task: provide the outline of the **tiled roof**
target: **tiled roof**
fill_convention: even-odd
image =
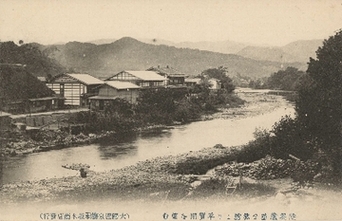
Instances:
[[[135,76],[145,81],[163,81],[166,79],[155,72],[151,71],[123,71],[125,72]]]
[[[46,77],[40,76],[36,77],[39,78],[37,79],[43,82],[46,82],[47,81]]]
[[[103,81],[96,78],[88,74],[66,74],[69,76],[87,85],[92,85],[101,84],[105,83]]]
[[[186,82],[200,83],[201,81],[201,79],[199,78],[186,78],[185,81]]]
[[[5,113],[7,112],[0,111],[0,117],[12,116],[11,115],[10,113]]]
[[[90,97],[87,99],[92,100],[114,100],[118,98],[117,96],[92,96],[94,97]]]
[[[55,97],[44,97],[42,98],[33,98],[28,100],[31,101],[39,101],[50,100],[54,100],[59,98]]]
[[[117,89],[135,89],[140,88],[140,87],[134,84],[129,82],[117,81],[106,81],[105,83],[110,86]]]
[[[166,75],[172,77],[185,77],[186,75],[177,70],[173,68],[168,66],[164,67],[157,66],[159,67],[150,67],[150,68],[146,70],[149,71],[154,71],[162,75]]]

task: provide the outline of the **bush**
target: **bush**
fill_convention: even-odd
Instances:
[[[281,158],[285,159],[288,158],[288,155],[291,154],[303,160],[307,160],[313,157],[314,149],[315,148],[314,143],[306,139],[307,137],[305,128],[299,121],[288,116],[285,116],[278,122],[273,126],[272,132],[275,136],[272,137],[270,141],[270,147],[271,147],[270,151],[271,155],[277,158]]]
[[[255,136],[255,140],[251,141],[247,144],[242,147],[240,151],[236,151],[236,158],[237,162],[248,162],[246,163],[252,162],[256,160],[258,160],[264,157],[268,154],[270,154],[270,133],[265,130],[257,130],[254,135]]]

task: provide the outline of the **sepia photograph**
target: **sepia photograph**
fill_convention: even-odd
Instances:
[[[92,220],[163,221],[217,221],[221,220],[246,221],[342,220],[342,0],[85,0],[0,0],[0,221],[79,221]]]

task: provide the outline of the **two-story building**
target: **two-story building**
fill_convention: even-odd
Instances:
[[[165,83],[163,83],[167,86],[171,85],[174,86],[184,86],[185,84],[185,77],[187,77],[186,75],[175,69],[169,66],[164,67],[158,66],[156,67],[151,67],[146,71],[153,71],[157,73],[165,78]]]
[[[91,110],[104,110],[105,106],[109,106],[114,100],[118,99],[122,99],[127,101],[132,104],[135,104],[139,95],[139,91],[140,87],[134,84],[129,82],[115,81],[106,81],[104,85],[99,86],[98,91],[98,95],[89,98],[90,106]]]
[[[70,74],[66,73],[68,74],[63,74],[56,76],[49,82],[46,85],[56,93],[65,98],[65,105],[80,106],[88,106],[88,98],[97,94],[97,87],[105,83],[103,81],[96,78],[88,74]]]
[[[196,85],[199,85],[201,82],[202,81],[201,78],[186,78],[185,81],[185,85],[188,87],[192,87]]]
[[[118,73],[109,78],[108,78],[104,81],[119,81],[130,82],[142,88],[148,88],[161,87],[165,86],[164,84],[165,78],[153,71],[122,71]]]

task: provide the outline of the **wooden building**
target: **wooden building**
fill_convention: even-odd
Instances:
[[[64,106],[65,99],[64,97],[54,96],[53,97],[35,98],[28,99],[27,104],[28,102],[28,104],[25,109],[26,114],[27,113],[31,113],[49,111],[63,108]]]
[[[88,106],[88,98],[97,94],[97,87],[103,84],[104,82],[88,74],[63,74],[55,77],[46,85],[51,89],[57,94],[65,98],[65,105],[80,106]]]
[[[199,78],[186,78],[184,83],[186,83],[184,84],[188,87],[192,87],[201,83],[202,80]]]
[[[97,96],[94,96],[89,98],[90,104],[90,108],[93,110],[104,110],[104,107],[110,105],[110,103],[117,99],[122,99],[127,101],[132,104],[135,104],[139,95],[139,91],[140,87],[134,84],[129,82],[113,81],[108,81],[104,84],[100,86],[99,87],[99,92]]]
[[[170,85],[177,86],[181,86],[185,85],[185,77],[187,77],[186,75],[175,69],[169,66],[164,67],[158,66],[156,67],[151,67],[146,71],[153,71],[157,73],[165,78],[165,84],[166,86]]]
[[[141,87],[142,88],[146,88],[161,87],[165,86],[164,82],[165,78],[153,71],[122,71],[107,79],[105,80],[108,81],[121,81],[130,82]]]

